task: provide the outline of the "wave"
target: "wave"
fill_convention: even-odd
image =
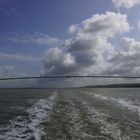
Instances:
[[[89,114],[91,117],[91,121],[96,123],[100,125],[100,133],[106,135],[110,136],[112,139],[117,140],[128,140],[130,139],[129,136],[121,136],[121,130],[119,128],[117,123],[109,123],[107,120],[107,119],[109,116],[108,114],[101,112],[94,108],[89,105],[87,101],[84,101],[83,104],[86,108],[88,110]]]
[[[132,101],[126,98],[117,98],[105,96],[104,94],[94,94],[90,92],[88,92],[86,91],[85,93],[101,100],[108,101],[116,104],[122,107],[124,107],[128,109],[130,111],[138,113],[139,117],[140,115],[140,104],[137,102]]]
[[[19,116],[18,116],[12,120],[10,120],[8,125],[6,126],[2,126],[0,129],[0,139],[5,140],[28,140],[30,139],[41,140],[41,137],[45,135],[44,128],[42,124],[43,123],[44,123],[49,119],[49,115],[53,108],[55,102],[56,94],[55,92],[53,95],[46,99],[41,99],[34,104],[31,108],[26,110],[25,113],[27,115]]]
[[[103,94],[96,94],[93,96],[102,100],[105,100],[116,103],[123,107],[124,107],[133,112],[137,112],[140,117],[140,106],[135,104],[137,104],[137,103],[127,99],[121,98],[116,98],[104,96]]]

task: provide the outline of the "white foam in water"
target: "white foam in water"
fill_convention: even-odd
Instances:
[[[89,106],[87,102],[85,101],[84,103],[83,101],[83,105],[87,108],[89,113],[92,117],[92,121],[101,125],[100,129],[102,134],[109,135],[115,140],[129,140],[129,137],[121,136],[121,132],[119,128],[118,129],[117,124],[113,123],[115,124],[112,123],[112,124],[106,121],[106,120],[108,116],[109,115],[101,112],[100,112],[94,108]]]
[[[125,107],[129,110],[135,112],[137,112],[140,117],[140,106],[139,105],[135,105],[136,103],[127,99],[120,98],[119,100],[119,98],[107,97],[101,94],[97,94],[93,96],[95,96],[95,97],[100,99],[105,100],[111,101],[117,103],[123,107]]]
[[[123,136],[121,131],[119,127],[119,124],[115,123],[109,123],[107,120],[108,117],[110,117],[109,114],[104,113],[106,112],[101,112],[88,104],[89,103],[85,100],[83,103],[83,104],[86,108],[91,116],[92,116],[92,120],[90,120],[96,123],[100,124],[101,128],[100,126],[100,132],[103,134],[108,135],[114,140],[129,140],[132,139],[128,136]],[[97,94],[96,95],[92,93],[88,92],[84,92],[82,93],[87,93],[89,95],[95,95],[93,96],[99,98],[103,100],[108,100],[108,97]]]
[[[49,111],[50,113],[53,107],[56,96],[56,92],[55,94],[46,99],[41,99],[30,108],[31,109],[26,110],[26,114],[27,113],[30,115],[23,117],[25,116],[19,116],[14,119],[10,121],[8,126],[4,126],[0,128],[0,140],[27,140],[33,138],[36,140],[41,140],[41,138],[44,134],[45,135],[44,129],[42,123],[46,122],[47,119],[49,119]]]

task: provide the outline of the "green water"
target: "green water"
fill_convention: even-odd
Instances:
[[[140,140],[140,89],[129,88],[129,89],[121,88],[123,89],[115,88],[110,89],[108,88],[102,89],[96,88],[98,89],[56,89],[52,90],[42,89],[26,89],[0,90],[0,140]]]

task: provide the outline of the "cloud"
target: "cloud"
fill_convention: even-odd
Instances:
[[[137,25],[140,30],[140,19],[137,24]]]
[[[113,37],[118,33],[122,33],[129,32],[131,28],[128,23],[127,20],[127,16],[119,13],[109,12],[104,13],[106,14],[97,14],[92,16],[92,17],[85,20],[79,24],[74,25],[70,26],[69,30],[69,34],[71,34],[71,38],[65,40],[62,46],[48,49],[44,58],[44,75],[61,75],[74,74],[79,75],[98,74],[103,73],[104,69],[105,69],[109,66],[108,61],[109,60],[115,55],[114,46],[107,40],[112,37]]]
[[[40,33],[37,33],[32,36],[31,35],[29,41],[30,41],[36,44],[41,45],[50,45],[59,44],[61,41],[58,39],[54,37],[51,37],[48,35]]]
[[[0,61],[11,60],[22,62],[37,62],[41,60],[37,57],[30,55],[15,54],[8,53],[0,52]]]
[[[112,0],[112,1],[115,6],[115,7],[120,8],[120,7],[129,8],[127,9],[134,7],[135,5],[139,5],[140,4],[140,0]]]
[[[60,44],[61,42],[60,40],[54,37],[50,37],[50,36],[46,34],[40,33],[29,34],[19,33],[20,34],[16,34],[5,37],[0,38],[0,41],[4,42],[19,43],[27,43],[25,44],[30,43],[32,43],[36,45],[46,46],[47,45],[51,45]]]
[[[92,35],[108,37],[112,37],[117,33],[119,32],[122,33],[130,30],[129,24],[127,22],[127,16],[119,13],[110,12],[106,12],[106,14],[98,14],[94,15],[90,18],[82,22],[81,28],[79,25],[72,25],[69,30],[70,33],[73,33],[77,35],[83,35],[83,36],[85,35],[81,33],[86,33],[88,35]]]
[[[21,80],[11,80],[13,81],[9,80],[4,80],[0,81],[0,88],[13,88],[17,87],[15,88],[20,87],[37,87],[42,86],[37,84],[40,84],[36,81],[38,80],[31,80],[33,79],[29,80],[23,80],[19,79]],[[31,75],[25,74],[17,73],[16,69],[11,65],[0,65],[0,78],[16,77],[30,76]]]
[[[140,75],[140,60],[139,62],[140,58],[140,42],[139,42],[134,39],[126,37],[124,37],[120,42],[120,44],[117,49],[116,55],[113,56],[109,61],[111,67],[106,70],[107,73],[111,74],[120,75],[124,75],[133,76]]]
[[[0,78],[8,77],[12,75],[13,77],[14,73],[14,67],[10,65],[0,65]]]
[[[18,11],[14,8],[10,8],[6,9],[4,8],[0,8],[0,12],[8,16],[13,15],[19,16],[23,16],[23,13],[22,13]]]

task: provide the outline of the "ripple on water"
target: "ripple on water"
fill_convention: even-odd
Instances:
[[[44,129],[42,123],[44,123],[48,118],[49,120],[49,115],[53,107],[55,100],[56,96],[56,92],[55,94],[51,96],[46,99],[41,99],[34,104],[31,108],[26,110],[25,114],[22,116],[18,116],[12,120],[11,120],[7,126],[2,126],[0,129],[0,140],[28,140],[30,139],[41,140],[41,138],[44,134],[45,135]]]

